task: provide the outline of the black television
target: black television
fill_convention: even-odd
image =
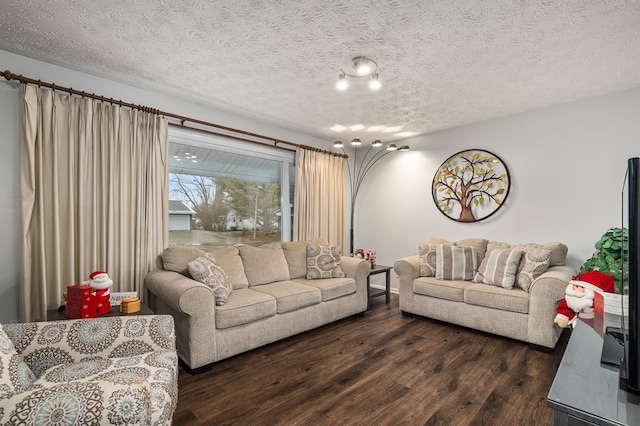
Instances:
[[[623,226],[628,226],[628,276],[623,278],[623,283],[627,286],[629,298],[628,311],[628,329],[624,331],[624,319],[622,323],[624,343],[624,354],[620,364],[620,388],[633,393],[640,393],[640,338],[639,334],[640,328],[640,264],[640,161],[638,157],[628,159],[627,170],[622,198],[623,206]]]

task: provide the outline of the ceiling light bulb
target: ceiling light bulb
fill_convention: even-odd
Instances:
[[[337,83],[336,88],[341,91],[345,90],[348,86],[348,84],[345,78],[345,76],[344,74],[340,74],[339,76],[339,80]]]
[[[375,140],[372,142],[372,146],[374,147],[378,147],[382,146],[382,141],[378,139],[379,140]]]
[[[343,142],[339,140],[337,140],[333,143],[333,147],[336,148],[342,148],[343,146]]]
[[[365,60],[361,58],[357,66],[357,71],[359,75],[366,75],[371,73],[371,67],[368,61]]]
[[[381,84],[378,78],[378,74],[376,72],[374,75],[373,73],[372,79],[369,84],[369,87],[374,90],[376,90],[380,88],[381,86]]]
[[[399,148],[399,151],[406,152],[410,150],[410,147],[408,145],[404,145]]]
[[[353,138],[351,142],[351,145],[356,146],[358,146],[362,144],[361,140],[360,139],[356,137],[357,138]]]
[[[394,144],[389,144],[386,149],[389,151],[393,151],[397,150],[397,146]]]

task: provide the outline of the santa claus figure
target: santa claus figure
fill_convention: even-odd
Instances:
[[[611,276],[598,271],[590,271],[582,274],[570,281],[565,290],[565,297],[561,302],[557,308],[557,314],[553,322],[564,328],[574,324],[579,315],[586,319],[593,318],[593,304],[596,291],[613,293],[615,289],[615,283]]]
[[[110,293],[109,288],[113,283],[106,272],[102,271],[95,271],[90,274],[89,286],[93,288],[97,303],[96,312],[98,316],[101,315],[112,312],[110,301]]]

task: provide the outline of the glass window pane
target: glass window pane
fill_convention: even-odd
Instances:
[[[220,246],[242,242],[252,244],[281,240],[283,234],[281,184],[283,176],[283,163],[289,168],[289,161],[224,150],[218,146],[214,148],[173,141],[169,142],[169,244],[204,246]]]

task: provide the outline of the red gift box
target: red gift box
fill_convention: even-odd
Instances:
[[[93,318],[97,317],[97,302],[93,294],[93,290],[91,287],[84,285],[67,286],[67,294],[66,317],[71,319],[88,318]]]

